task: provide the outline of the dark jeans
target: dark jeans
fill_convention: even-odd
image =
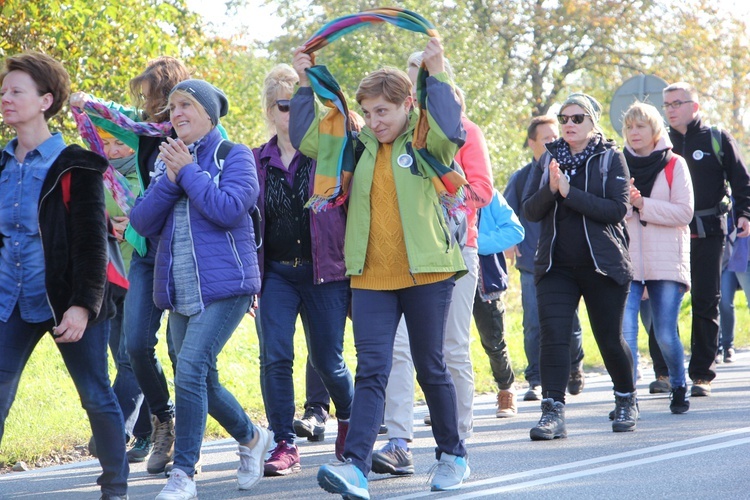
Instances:
[[[539,365],[540,341],[540,328],[537,301],[536,288],[533,273],[520,270],[520,274],[522,293],[523,325],[524,335],[524,349],[528,364],[525,373],[525,377],[530,386],[541,385],[541,379]],[[570,372],[576,372],[582,369],[584,355],[582,337],[582,330],[576,309],[574,318],[570,348]]]
[[[536,284],[541,331],[540,362],[543,396],[564,403],[566,386],[569,377],[570,361],[569,347],[574,314],[581,297],[585,302],[592,330],[606,368],[612,379],[615,392],[630,393],[635,391],[633,380],[633,362],[630,349],[623,339],[622,323],[630,282],[620,285],[613,280],[596,272],[593,267],[569,267],[553,266]]]
[[[306,365],[306,399],[304,405],[305,409],[312,408],[314,412],[326,419],[330,410],[330,396],[321,378],[315,370],[311,362],[309,354],[308,355]]]
[[[294,345],[293,341],[297,317],[303,306],[307,316],[308,329],[306,336],[308,350],[313,366],[323,381],[335,404],[337,417],[344,420],[349,419],[353,394],[353,380],[343,357],[343,340],[346,318],[349,307],[349,281],[341,281],[314,285],[312,264],[293,266],[270,261],[266,261],[262,290],[262,303],[260,309],[263,365],[267,412],[276,442],[285,441],[293,444],[295,437],[293,426],[295,407],[293,375]]]
[[[512,388],[515,381],[515,375],[512,368],[504,335],[504,316],[505,308],[501,299],[496,299],[489,301],[483,300],[477,288],[474,299],[473,310],[473,315],[483,348],[489,358],[492,374],[500,390],[508,390]]]
[[[692,309],[691,354],[688,371],[691,380],[711,381],[716,377],[715,360],[718,349],[721,263],[725,238],[722,235],[691,239],[691,285]]]
[[[456,456],[466,456],[463,440],[459,438],[456,394],[454,385],[443,356],[443,345],[448,312],[455,280],[451,278],[440,282],[391,291],[352,289],[353,326],[357,360],[354,398],[349,428],[345,445],[344,457],[351,460],[366,476],[370,472],[373,447],[383,420],[385,391],[392,364],[394,338],[402,313],[407,325],[411,353],[419,383],[424,393],[432,420],[432,430],[437,446],[436,455],[447,453]]]
[[[162,366],[156,355],[155,347],[158,341],[157,334],[161,322],[163,311],[155,306],[153,299],[154,251],[150,251],[146,257],[141,257],[134,251],[128,276],[130,286],[125,298],[123,328],[126,338],[126,345],[132,368],[152,414],[157,416],[161,423],[174,417],[174,406],[171,400],[167,383]]]
[[[110,327],[109,345],[116,368],[116,374],[113,386],[114,393],[122,411],[125,423],[125,430],[128,437],[144,438],[150,436],[152,432],[149,409],[131,366],[126,346],[126,337],[123,333],[122,326],[124,299],[119,299],[116,303],[116,314],[110,321]]]
[[[87,413],[95,441],[107,444],[98,448],[100,462],[103,472],[97,480],[103,495],[125,495],[127,491],[127,482],[129,467],[126,456],[124,424],[122,415],[109,382],[107,360],[107,345],[110,322],[106,320],[87,328],[79,342],[56,344],[79,394],[83,408]],[[22,372],[39,340],[53,327],[52,320],[42,323],[27,323],[21,319],[17,306],[6,323],[0,323],[0,443],[4,433],[4,424],[15,397]],[[49,387],[51,397],[54,397],[54,387]],[[35,414],[27,418],[38,418]]]

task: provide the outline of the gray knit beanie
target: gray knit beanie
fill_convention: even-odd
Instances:
[[[205,81],[197,79],[191,79],[180,82],[170,91],[170,96],[177,90],[183,90],[191,95],[203,106],[215,127],[219,122],[219,118],[225,116],[228,111],[228,100],[224,93],[219,89],[213,85]]]
[[[564,110],[567,106],[574,105],[580,106],[591,118],[592,122],[596,125],[601,118],[602,108],[601,104],[593,97],[583,93],[574,93],[569,95],[562,105],[560,111]]]

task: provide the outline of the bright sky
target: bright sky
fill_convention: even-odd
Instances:
[[[283,32],[282,27],[283,19],[276,16],[270,7],[258,6],[262,0],[250,0],[247,7],[240,10],[237,16],[228,17],[225,13],[224,3],[204,0],[186,0],[187,7],[202,16],[206,23],[212,24],[218,33],[227,36],[239,31],[242,26],[246,26],[252,37],[263,42],[271,40]]]

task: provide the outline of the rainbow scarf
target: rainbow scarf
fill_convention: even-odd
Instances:
[[[346,200],[355,165],[353,140],[350,133],[348,106],[339,85],[325,66],[316,65],[305,70],[314,92],[327,108],[332,108],[319,123],[319,148],[313,194],[306,206],[316,212],[338,206]],[[343,36],[359,28],[377,23],[387,22],[401,28],[435,37],[439,36],[434,26],[419,14],[400,8],[388,7],[374,9],[338,18],[326,24],[305,43],[303,51],[314,59],[314,52]],[[426,110],[426,97],[425,84],[428,73],[423,63],[419,71],[418,84],[418,105],[420,112],[413,139],[414,150],[434,173],[433,183],[446,210],[451,213],[464,206],[462,188],[467,182],[459,173],[447,166],[443,165],[427,152],[426,145],[429,126]]]

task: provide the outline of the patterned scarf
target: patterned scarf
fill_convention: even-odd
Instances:
[[[103,143],[96,129],[88,116],[84,111],[85,110],[103,118],[107,119],[124,129],[132,131],[139,135],[158,136],[168,135],[172,128],[169,122],[152,124],[135,122],[126,116],[114,110],[109,109],[106,105],[93,101],[87,101],[82,109],[72,106],[72,112],[80,134],[89,149],[106,158]],[[127,215],[135,202],[135,197],[125,176],[116,170],[111,163],[103,175],[104,184],[121,210]]]
[[[583,151],[576,154],[572,154],[569,144],[562,138],[557,139],[554,143],[555,148],[550,148],[555,150],[554,156],[558,163],[562,172],[569,180],[577,174],[580,167],[584,166],[588,158],[592,155],[596,148],[603,140],[601,133],[597,133],[591,139]]]
[[[320,146],[314,185],[314,192],[306,206],[316,212],[334,207],[343,203],[348,196],[349,186],[355,166],[353,141],[350,134],[349,117],[346,101],[338,83],[325,66],[316,65],[306,70],[313,90],[326,107],[331,108],[319,125],[319,143],[325,147]],[[314,52],[343,36],[359,28],[377,23],[387,22],[401,28],[435,37],[439,36],[434,26],[423,17],[413,12],[399,8],[388,7],[368,10],[360,13],[341,17],[326,24],[304,44],[304,52],[311,55],[314,64]],[[427,71],[423,63],[419,71],[417,88],[420,113],[413,139],[414,149],[426,167],[444,207],[451,213],[465,206],[462,186],[468,184],[464,177],[448,166],[443,165],[426,151],[426,142],[429,125],[426,109],[426,85]]]

